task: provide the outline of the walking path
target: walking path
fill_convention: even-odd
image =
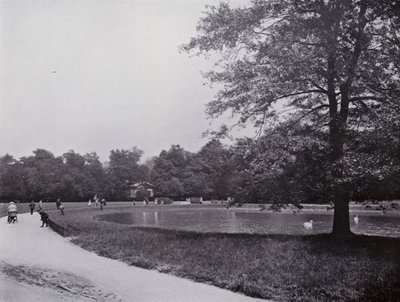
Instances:
[[[6,217],[0,218],[0,301],[19,302],[40,300],[42,302],[72,301],[77,302],[89,301],[150,302],[217,302],[224,301],[235,302],[266,301],[248,297],[212,286],[203,284],[161,273],[130,266],[119,261],[102,257],[74,245],[66,238],[60,236],[48,228],[40,228],[41,223],[39,213],[18,215],[18,224],[7,224]]]

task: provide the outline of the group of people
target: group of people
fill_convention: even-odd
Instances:
[[[106,206],[106,200],[103,198],[100,200],[98,196],[96,194],[93,198],[94,202],[96,207],[100,206],[100,210],[103,210],[103,207]],[[92,203],[92,201],[90,198],[88,202],[88,207],[91,207]]]
[[[35,201],[34,203],[33,199],[29,205],[31,215],[33,215],[34,210],[36,206]],[[38,204],[38,210],[36,211],[40,212],[41,211],[43,207],[42,200],[40,200]]]
[[[7,209],[8,218],[7,221],[9,223],[14,223],[18,222],[17,215],[18,211],[17,206],[15,202],[11,201],[8,206]],[[43,206],[42,201],[41,199],[38,204],[38,207],[37,212],[40,214],[42,223],[42,227],[46,226],[47,228],[49,225],[49,215],[43,210]],[[64,215],[64,207],[61,203],[59,198],[56,204],[61,213],[61,215]],[[29,205],[29,207],[31,215],[33,215],[36,205],[34,201],[32,200]]]

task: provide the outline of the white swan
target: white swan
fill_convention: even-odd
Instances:
[[[355,225],[356,224],[360,223],[359,222],[359,218],[357,214],[354,218]]]
[[[308,221],[310,222],[304,222],[303,224],[305,229],[308,230],[312,230],[313,228],[313,220]]]

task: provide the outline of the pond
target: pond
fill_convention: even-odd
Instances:
[[[201,232],[212,232],[266,234],[287,234],[296,235],[305,234],[328,233],[331,231],[333,222],[333,212],[315,212],[309,211],[294,215],[290,213],[280,213],[262,212],[255,209],[250,209],[200,208],[188,208],[147,207],[149,208],[133,208],[131,212],[127,212],[107,214],[100,216],[101,220],[117,223],[139,226],[146,226],[196,231]],[[400,237],[400,216],[397,214],[384,214],[372,212],[370,213],[357,213],[359,217],[359,223],[355,224],[353,219],[356,213],[350,213],[351,221],[351,228],[354,233],[359,234]],[[312,231],[304,229],[303,222],[313,220],[313,227]]]

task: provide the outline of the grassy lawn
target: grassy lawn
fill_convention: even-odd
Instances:
[[[362,236],[357,236],[350,240],[340,244],[331,240],[328,235],[293,236],[283,235],[255,235],[202,233],[168,230],[155,228],[135,227],[97,220],[96,216],[106,213],[136,210],[123,203],[109,203],[103,213],[93,207],[89,209],[85,204],[66,204],[66,216],[60,216],[53,204],[49,205],[49,214],[55,228],[66,236],[73,236],[72,242],[86,249],[107,257],[121,260],[129,264],[168,273],[243,293],[252,296],[272,299],[278,301],[400,301],[400,239]]]
[[[90,208],[84,203],[66,204],[66,216],[61,216],[53,203],[45,203],[44,208],[50,215],[54,229],[66,236],[73,236],[73,243],[103,256],[124,261],[129,264],[168,273],[258,297],[269,298],[278,301],[400,301],[400,239],[363,236],[357,236],[346,242],[339,244],[331,240],[328,235],[297,236],[279,235],[255,235],[202,233],[169,230],[122,225],[98,220],[100,214],[136,210],[126,203],[109,203],[102,212],[94,207]],[[28,204],[18,204],[18,213],[29,212]],[[6,215],[6,204],[0,204],[0,216]]]

